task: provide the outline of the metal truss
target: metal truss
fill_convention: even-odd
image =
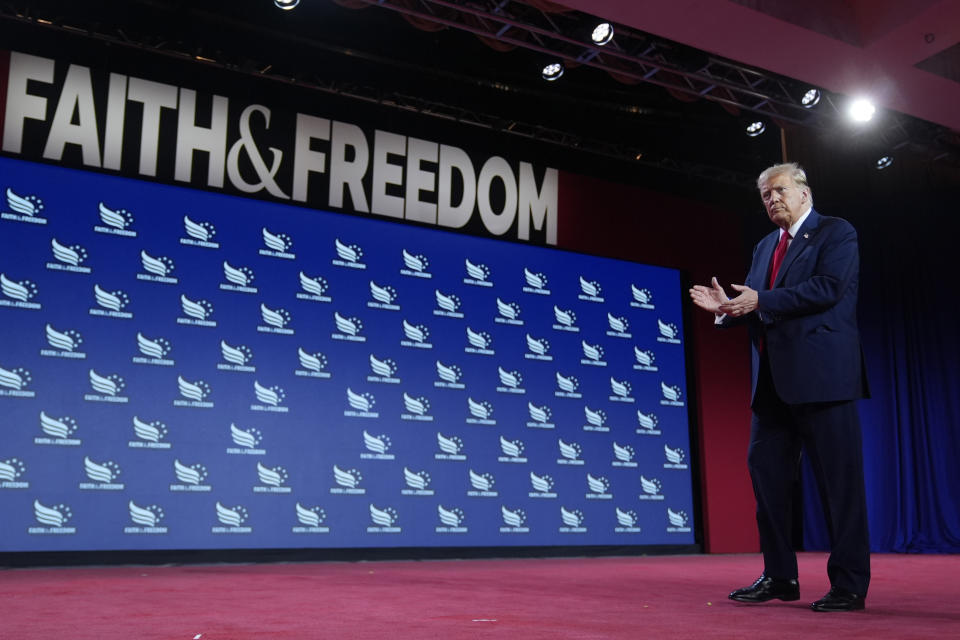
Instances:
[[[721,104],[731,113],[745,112],[768,118],[782,127],[799,126],[835,135],[841,130],[837,97],[823,91],[819,106],[807,110],[799,101],[808,86],[761,70],[754,69],[621,26],[616,26],[616,37],[602,48],[589,41],[597,18],[574,11],[554,13],[538,9],[534,0],[351,0],[400,13],[413,21],[469,32],[499,47],[519,47],[566,61],[569,67],[587,66],[603,70],[621,82],[661,86],[682,101],[703,99]],[[43,13],[42,3],[0,2],[0,20],[12,20],[257,77],[482,128],[592,154],[741,187],[752,187],[753,177],[731,169],[666,157],[653,157],[635,145],[592,137],[521,120],[488,114],[476,108],[353,82],[330,81],[306,70],[287,68],[268,60],[252,61],[240,51],[212,51],[201,42],[188,42],[173,33],[134,34],[120,26],[108,26],[84,16],[81,10],[56,15]],[[888,111],[882,125],[852,141],[890,150],[904,148],[937,161],[960,163],[960,146],[950,132],[936,125]],[[202,5],[188,9],[191,13],[230,28],[252,30],[251,35],[263,34],[291,42],[353,57],[363,53],[300,36],[276,32],[219,14],[206,13]],[[410,64],[367,56],[368,61],[392,65],[402,71]],[[137,4],[155,8],[170,8],[164,0],[137,0]],[[504,89],[493,81],[477,80],[493,88]]]
[[[811,86],[765,71],[740,64],[618,25],[614,39],[603,48],[590,41],[590,33],[598,21],[595,17],[575,11],[550,12],[539,9],[535,0],[352,0],[403,14],[413,19],[465,31],[492,42],[511,47],[520,47],[565,61],[569,66],[583,65],[601,69],[622,82],[651,84],[662,87],[681,100],[703,99],[721,104],[733,113],[744,112],[767,118],[781,127],[800,126],[835,135],[841,131],[841,96],[819,89],[822,98],[814,108],[806,108],[800,100]],[[867,144],[892,151],[905,148],[935,160],[960,164],[960,149],[955,136],[942,127],[888,110],[877,125],[860,134],[846,132],[854,143]]]

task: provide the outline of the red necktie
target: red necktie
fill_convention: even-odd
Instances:
[[[791,237],[788,232],[784,232],[781,236],[773,256],[768,289],[772,289],[787,250]]]

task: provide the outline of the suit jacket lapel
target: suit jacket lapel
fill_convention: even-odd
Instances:
[[[796,258],[813,239],[820,220],[820,215],[814,210],[812,210],[798,231],[796,235],[791,241],[774,283],[774,287],[780,286],[783,279],[790,266]]]
[[[760,242],[757,248],[756,259],[753,265],[751,275],[751,282],[756,290],[762,290],[767,289],[772,259],[778,239],[778,233],[774,231],[762,240]]]

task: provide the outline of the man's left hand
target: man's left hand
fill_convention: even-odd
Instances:
[[[741,294],[720,305],[720,311],[734,317],[739,317],[750,313],[758,308],[758,294],[756,290],[744,285],[730,284],[732,288]]]

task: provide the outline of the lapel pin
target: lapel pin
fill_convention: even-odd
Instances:
[[[810,238],[809,237],[809,233],[804,233],[803,236],[806,239]]]

